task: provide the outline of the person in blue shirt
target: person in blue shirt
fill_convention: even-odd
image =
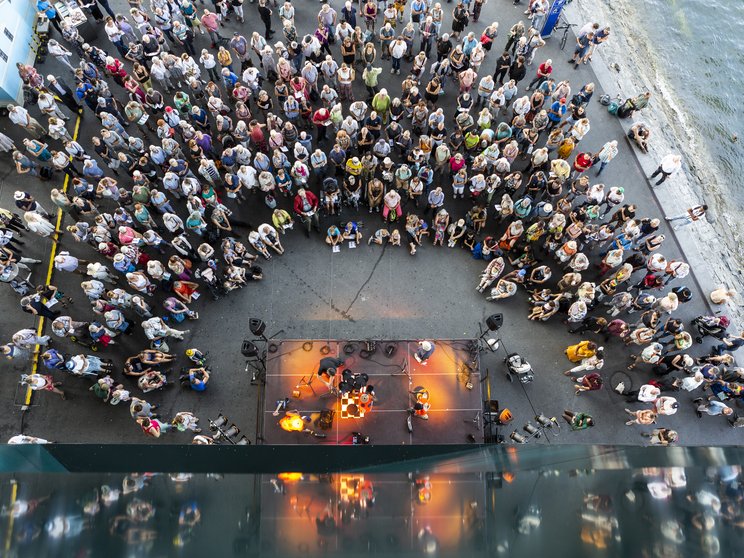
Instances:
[[[58,13],[49,0],[38,0],[36,6],[38,12],[43,12],[50,22],[55,28],[60,35],[63,34],[59,22],[59,17]]]
[[[223,68],[221,73],[225,87],[230,91],[234,88],[236,84],[239,80],[238,76],[225,67]]]
[[[362,235],[358,227],[358,223],[351,221],[346,224],[343,234],[344,239],[353,241],[358,244],[362,241]]]
[[[343,236],[341,232],[337,226],[333,225],[327,229],[326,243],[332,247],[339,245],[343,242]]]
[[[565,98],[561,98],[553,103],[548,111],[549,124],[548,129],[551,130],[560,123],[563,117],[567,111],[567,102]]]
[[[205,391],[210,377],[208,369],[203,367],[198,368],[192,368],[188,370],[188,374],[184,374],[179,377],[182,387],[189,387],[193,390],[199,392]]]

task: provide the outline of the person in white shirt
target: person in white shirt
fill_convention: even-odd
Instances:
[[[407,46],[404,40],[399,37],[392,44],[390,48],[390,53],[392,57],[392,64],[391,73],[400,74],[400,66],[402,58],[406,54],[407,50]]]
[[[72,53],[61,45],[56,40],[52,39],[48,41],[48,50],[49,54],[53,55],[59,62],[66,66],[74,73],[75,69],[72,65],[69,60],[71,57]]]
[[[618,143],[616,139],[605,143],[601,150],[595,155],[595,163],[599,161],[599,167],[596,176],[600,176],[605,167],[618,155]]]
[[[675,153],[669,153],[661,161],[659,166],[653,174],[648,179],[652,179],[661,174],[661,178],[654,185],[660,185],[670,176],[681,168],[681,163],[682,161],[681,156]]]
[[[671,217],[667,217],[666,220],[670,222],[680,221],[680,223],[674,226],[673,229],[677,230],[701,219],[709,207],[706,205],[697,205],[687,210],[687,212]]]

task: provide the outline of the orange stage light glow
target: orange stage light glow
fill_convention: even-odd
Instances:
[[[279,420],[279,424],[282,429],[289,432],[302,432],[305,428],[304,422],[302,418],[298,415],[286,415]]]

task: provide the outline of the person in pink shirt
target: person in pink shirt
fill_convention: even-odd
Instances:
[[[222,38],[219,34],[218,31],[220,23],[218,15],[209,11],[206,8],[200,20],[202,24],[207,31],[212,41],[211,47],[215,49]]]

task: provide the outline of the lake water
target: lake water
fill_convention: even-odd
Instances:
[[[639,2],[632,0],[620,0],[616,3],[632,2],[639,17],[635,24],[644,30],[651,43],[649,67],[641,70],[659,73],[673,89],[665,92],[676,106],[685,113],[685,118],[690,126],[690,138],[679,138],[684,142],[688,141],[694,150],[706,151],[726,182],[727,194],[737,201],[737,205],[744,206],[744,192],[738,171],[744,162],[744,114],[742,110],[742,86],[744,82],[744,2],[736,0],[646,0]],[[742,137],[734,143],[732,137],[737,134]]]

